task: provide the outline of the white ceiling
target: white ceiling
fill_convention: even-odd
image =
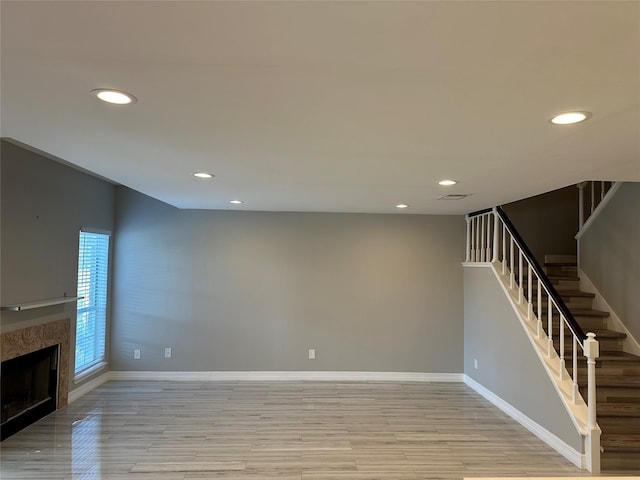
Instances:
[[[348,212],[397,212],[397,202],[411,205],[403,213],[457,214],[516,200],[588,179],[640,181],[640,2],[307,2],[1,1],[1,68],[2,134],[180,208]],[[127,107],[104,104],[88,93],[99,86],[122,89],[137,95],[139,102]],[[594,117],[581,125],[555,126],[548,122],[553,113],[574,109],[591,111]],[[438,201],[439,196],[451,193],[472,194],[462,201]],[[217,175],[210,181],[196,180],[191,173],[205,170]],[[446,177],[461,180],[455,187],[439,187],[437,181]],[[229,205],[229,199],[245,200],[242,206]]]

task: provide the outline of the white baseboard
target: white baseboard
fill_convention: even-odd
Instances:
[[[77,388],[69,392],[68,397],[68,403],[72,403],[87,393],[100,386],[111,379],[111,372],[105,372],[99,376],[83,384]]]
[[[548,445],[566,458],[579,468],[584,469],[586,465],[586,456],[576,450],[554,434],[550,432],[514,407],[492,392],[468,376],[464,374],[464,383],[493,404],[509,416],[515,420]]]
[[[464,377],[463,373],[425,373],[403,372],[354,372],[348,371],[344,372],[338,371],[214,371],[192,372],[142,371],[111,371],[109,378],[113,380],[158,381],[352,381],[357,382],[364,381],[383,382],[387,381],[410,382],[462,382]]]

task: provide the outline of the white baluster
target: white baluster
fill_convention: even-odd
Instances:
[[[572,335],[573,355],[572,363],[573,375],[572,400],[575,406],[579,395],[578,378],[578,359],[577,340],[575,336],[576,335]]]
[[[582,182],[578,184],[577,185],[577,186],[579,190],[579,229],[582,229],[584,222],[584,187],[586,186],[586,182]]]
[[[476,261],[475,254],[475,217],[471,219],[471,224],[470,245],[470,250],[471,262],[475,262]]]
[[[491,234],[491,214],[487,212],[487,250],[485,254],[485,261],[490,262],[491,260],[491,242],[493,238]]]
[[[494,222],[493,231],[493,248],[492,260],[493,264],[499,260],[499,219],[496,208],[494,206],[493,213]]]
[[[559,370],[558,374],[561,381],[565,379],[565,359],[564,340],[565,324],[565,320],[564,316],[560,313],[559,326],[559,351],[560,355],[559,364]]]
[[[519,278],[518,285],[518,302],[520,305],[523,301],[523,254],[519,247],[518,250],[518,254],[519,258],[518,262],[519,266],[518,265],[519,270],[518,274]]]
[[[483,262],[485,261],[485,244],[484,246],[485,238],[485,220],[486,216],[482,215],[480,218],[481,225],[480,230],[480,261]]]
[[[514,240],[512,236],[510,234],[510,266],[509,264],[510,270],[510,289],[513,289],[514,287],[515,274],[514,271]]]
[[[540,339],[542,334],[542,318],[543,314],[542,307],[542,289],[541,282],[539,277],[537,277],[537,285],[538,289],[537,302],[537,318],[538,316],[537,325],[537,338]]]
[[[548,329],[547,333],[548,337],[548,345],[547,352],[548,358],[551,358],[553,349],[552,319],[553,315],[551,296],[550,297],[549,292],[547,292],[548,296]]]
[[[479,227],[478,223],[479,221],[479,217],[475,217],[475,244],[474,253],[475,261],[478,262],[480,261],[478,246]]]
[[[528,320],[531,320],[533,316],[532,290],[532,269],[531,265],[529,261],[527,261],[528,269],[528,274],[527,297],[527,303],[528,301],[527,312]]]
[[[471,259],[471,223],[470,219],[467,215],[465,219],[466,221],[466,254],[465,261],[470,263]]]
[[[507,234],[506,227],[503,223],[502,236],[502,272],[503,276],[506,272],[507,262],[507,253],[506,244]]]

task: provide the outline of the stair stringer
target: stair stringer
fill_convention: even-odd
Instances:
[[[502,274],[502,263],[493,261],[491,268],[518,318],[535,352],[543,366],[576,429],[585,440],[588,434],[588,408],[582,396],[577,391],[575,404],[573,400],[574,385],[569,374],[565,367],[562,380],[559,374],[559,367],[560,359],[556,351],[552,351],[551,356],[547,355],[548,336],[543,330],[537,339],[537,319],[534,314],[530,321],[528,317],[527,305],[525,301],[518,303],[518,287],[510,289],[510,273]]]
[[[590,292],[596,295],[593,301],[593,308],[595,309],[609,312],[609,316],[607,319],[607,325],[610,330],[626,334],[626,337],[623,341],[623,351],[640,357],[640,344],[637,340],[627,328],[611,306],[606,301],[603,296],[598,290],[583,270],[578,269],[578,275],[580,279],[580,290]]]

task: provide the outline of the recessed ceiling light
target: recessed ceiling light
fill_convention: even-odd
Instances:
[[[578,123],[588,119],[592,114],[588,112],[583,112],[578,111],[574,112],[567,112],[556,115],[551,119],[551,123],[559,125],[562,125]]]
[[[213,175],[209,173],[203,172],[198,172],[193,174],[195,177],[204,179],[208,179],[213,177]]]
[[[243,201],[239,200],[230,200],[229,203],[234,204],[243,204]]]
[[[399,204],[395,206],[397,207],[395,208],[403,209],[408,208],[408,205],[406,204]]]
[[[109,89],[95,89],[90,92],[104,102],[121,105],[131,104],[137,101],[136,97],[126,92],[117,90]]]
[[[450,186],[454,185],[458,183],[457,181],[448,179],[445,179],[438,182],[438,184],[442,186]]]

